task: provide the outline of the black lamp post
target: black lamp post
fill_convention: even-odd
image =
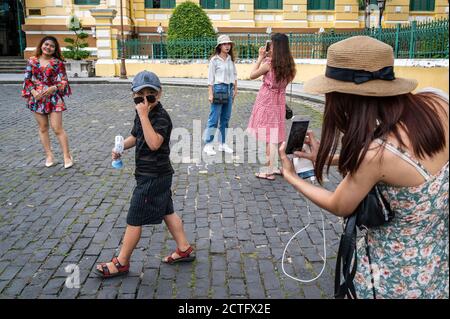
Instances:
[[[127,79],[126,69],[125,62],[125,46],[124,35],[123,16],[123,9],[122,0],[120,0],[120,11],[121,31],[121,44],[122,42],[121,49],[121,58],[120,77],[122,79]]]
[[[382,16],[385,8],[386,0],[377,0],[377,4],[379,9],[379,28],[382,28]]]

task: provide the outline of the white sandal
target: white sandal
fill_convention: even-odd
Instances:
[[[67,169],[73,166],[74,164],[72,154],[70,157],[70,161],[71,162],[67,163],[64,164],[64,168]]]

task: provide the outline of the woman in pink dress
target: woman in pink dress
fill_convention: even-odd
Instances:
[[[275,158],[278,147],[286,138],[285,125],[285,98],[286,86],[294,79],[296,72],[295,63],[290,51],[288,37],[283,34],[277,33],[271,36],[271,42],[265,47],[259,48],[259,57],[250,74],[250,79],[256,79],[263,75],[263,83],[258,93],[250,118],[247,131],[257,139],[266,142],[266,155],[267,163],[255,176],[262,179],[275,180],[274,174],[280,174]]]
[[[66,108],[63,97],[72,93],[69,85],[59,44],[55,38],[51,36],[46,36],[39,42],[34,55],[28,59],[25,73],[25,77],[23,85],[22,96],[27,99],[27,107],[33,112],[39,127],[39,135],[46,154],[45,166],[50,167],[55,164],[54,157],[51,148],[48,129],[49,123],[58,139],[62,149],[64,158],[64,168],[70,168],[74,163],[69,151],[68,139],[62,125],[62,113]]]

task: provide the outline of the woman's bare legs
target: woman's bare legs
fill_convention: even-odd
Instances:
[[[46,154],[46,163],[50,163],[53,162],[53,153],[52,153],[50,141],[49,136],[49,122],[48,117],[46,114],[42,114],[34,112],[34,115],[39,127],[38,129],[41,142],[44,148],[44,150]]]
[[[62,121],[62,112],[54,112],[50,113],[50,120],[51,126],[53,130],[59,141],[61,148],[63,152],[64,160],[65,164],[71,162],[71,156],[69,150],[69,146],[68,139],[66,133],[63,128]]]

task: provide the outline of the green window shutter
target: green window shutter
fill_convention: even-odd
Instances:
[[[145,8],[174,8],[176,4],[176,0],[145,0]]]
[[[335,1],[333,0],[308,0],[307,3],[307,10],[334,10],[335,8]]]
[[[161,0],[161,8],[174,8],[175,6],[176,0]]]
[[[279,9],[279,10],[283,9],[283,1],[281,0],[255,0],[254,3],[254,9],[266,10],[267,9]]]
[[[74,4],[79,5],[98,5],[100,4],[100,0],[74,0]]]
[[[200,0],[200,6],[205,9],[230,9],[230,0]]]
[[[255,0],[254,5],[254,9],[268,9],[268,0]]]
[[[411,0],[410,3],[410,11],[434,11],[435,9],[435,0]]]

